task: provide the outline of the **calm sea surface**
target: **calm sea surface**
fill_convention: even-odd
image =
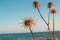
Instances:
[[[33,40],[32,37],[31,33],[14,33],[10,34],[0,34],[0,40]],[[34,33],[37,39],[38,40],[43,40],[47,38],[48,40],[50,33],[48,32],[37,32],[35,33]],[[55,31],[55,37],[58,38],[57,40],[59,39],[60,40],[60,31]]]

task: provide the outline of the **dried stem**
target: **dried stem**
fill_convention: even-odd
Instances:
[[[50,10],[49,8],[49,12],[48,16],[49,14],[48,19],[48,23],[46,22],[41,13],[38,7],[37,9],[39,13],[39,14],[45,23],[48,27],[49,33],[50,31],[49,23],[50,17]]]
[[[54,31],[54,25],[55,27],[54,22],[54,13],[53,15],[53,31],[51,33],[51,40],[55,40]]]
[[[48,19],[48,29],[50,33],[50,26],[49,28],[50,20],[50,8],[49,8]]]
[[[50,39],[52,36],[51,37],[52,34],[50,30],[49,24],[50,18],[50,8],[49,10],[48,19],[48,23],[46,22],[41,13],[38,7],[37,9],[39,13],[39,14],[47,26],[48,28],[49,33],[50,31]]]
[[[50,30],[50,9],[49,7],[48,19],[48,29],[50,33],[50,39],[52,40],[52,32]]]
[[[32,31],[30,27],[29,28],[33,38],[33,40],[37,40],[36,39],[33,32]]]
[[[54,13],[53,16],[53,34],[54,32],[54,25],[55,27],[54,22]]]
[[[37,8],[37,9],[39,13],[39,14],[43,20],[46,24],[48,27],[48,24],[43,17],[38,7]]]
[[[53,37],[55,40],[54,35],[54,26],[55,28],[54,21],[54,13],[53,15]]]

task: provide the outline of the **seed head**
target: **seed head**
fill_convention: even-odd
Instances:
[[[53,3],[51,2],[48,3],[48,8],[52,8],[53,7]]]
[[[29,18],[24,20],[24,25],[27,27],[32,27],[34,24],[34,20]]]
[[[57,12],[55,11],[57,10],[53,9],[52,8],[51,13],[55,14]]]
[[[39,2],[38,1],[34,1],[33,3],[35,8],[36,6],[36,8],[40,6]]]

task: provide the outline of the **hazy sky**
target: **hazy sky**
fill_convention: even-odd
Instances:
[[[26,32],[30,30],[23,27],[20,27],[22,26],[18,23],[22,22],[25,17],[32,17],[30,16],[34,17],[35,23],[37,24],[33,27],[33,31],[36,32],[47,31],[47,26],[46,25],[42,20],[39,15],[37,10],[34,8],[33,3],[35,0],[0,0],[0,33],[8,33],[21,32]],[[55,22],[56,26],[55,24],[55,30],[60,30],[60,7],[59,3],[60,5],[60,0],[39,0],[40,4],[41,4],[39,8],[40,8],[40,10],[45,18],[46,22],[47,21],[48,9],[47,4],[48,6],[48,2],[53,2],[54,6],[54,7],[57,11],[57,13],[55,15]],[[51,22],[50,20],[51,25],[50,23],[51,26],[50,26],[52,30],[52,13],[51,15]],[[40,19],[39,20],[39,18],[40,18]]]

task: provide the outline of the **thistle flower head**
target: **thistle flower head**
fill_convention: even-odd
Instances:
[[[33,3],[35,8],[36,6],[36,8],[40,6],[39,2],[38,1],[34,1]]]
[[[53,9],[52,8],[51,13],[55,14],[57,12],[55,11],[57,10]]]
[[[35,24],[33,19],[31,18],[27,18],[29,19],[25,19],[23,22],[24,25],[26,25],[24,26],[28,28],[29,26],[30,28]]]
[[[48,3],[48,8],[52,8],[53,7],[53,3],[51,2]]]

